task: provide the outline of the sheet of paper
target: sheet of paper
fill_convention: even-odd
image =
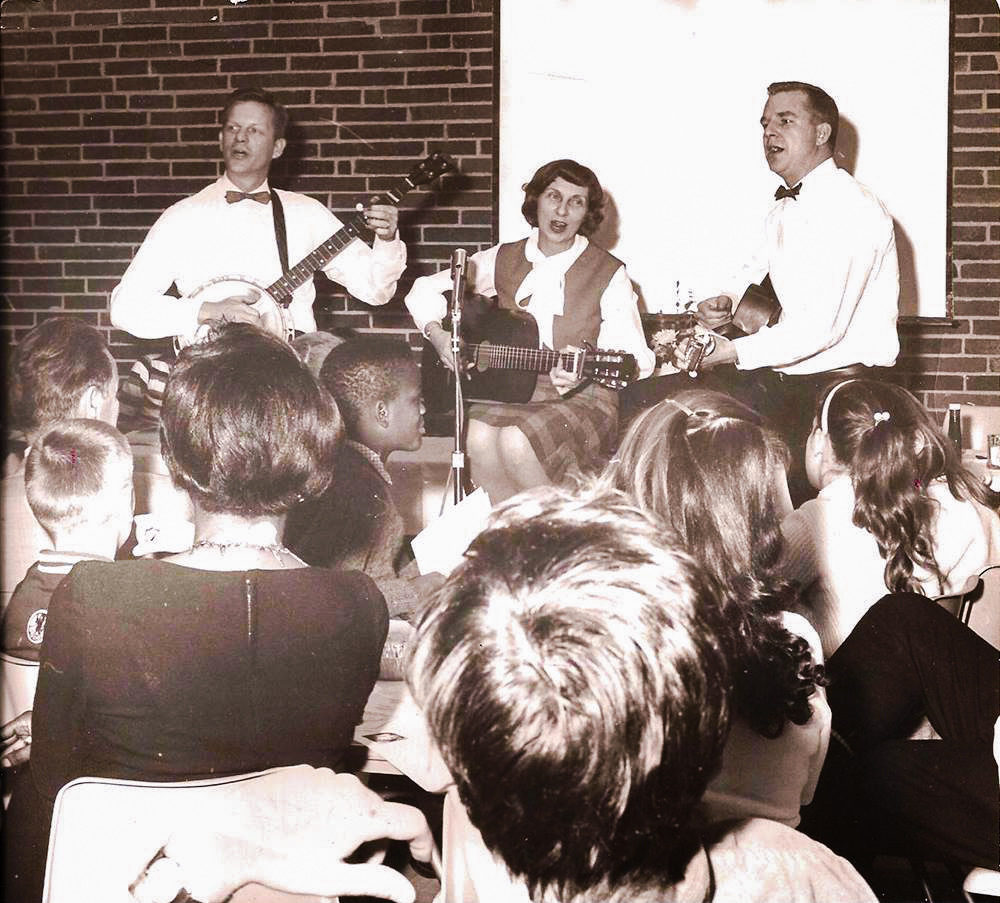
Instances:
[[[402,681],[378,681],[365,712],[365,719],[355,733],[355,740],[370,749],[375,756],[385,760],[428,792],[441,792],[452,783],[452,779],[431,738],[423,715]]]
[[[412,549],[421,574],[437,572],[447,575],[460,563],[465,552],[471,542],[484,528],[492,508],[489,498],[484,489],[480,487],[457,504],[446,509],[442,516],[425,527],[412,541]]]

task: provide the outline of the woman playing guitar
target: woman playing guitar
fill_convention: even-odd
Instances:
[[[577,162],[565,159],[545,163],[525,186],[522,213],[533,228],[526,240],[498,245],[471,256],[467,272],[468,287],[477,294],[496,298],[499,309],[530,315],[537,327],[539,348],[564,349],[589,343],[630,352],[636,358],[640,377],[651,373],[655,358],[645,341],[632,284],[623,263],[587,239],[603,221],[604,192],[594,172]],[[559,367],[539,376],[531,400],[521,404],[471,404],[467,444],[474,481],[485,488],[494,503],[533,486],[557,482],[570,470],[597,467],[617,432],[617,393]],[[452,273],[447,268],[431,276],[417,278],[405,301],[414,321],[435,348],[446,366],[451,367],[451,334],[441,325],[448,306],[443,293],[452,287]]]

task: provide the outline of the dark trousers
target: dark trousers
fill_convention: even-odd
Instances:
[[[912,594],[892,594],[872,607],[827,663],[834,733],[845,741],[851,753],[834,737],[812,805],[804,811],[802,829],[862,867],[877,853],[917,854],[931,860],[996,868],[1000,839],[1000,783],[992,749],[994,724],[1000,713],[998,651],[934,602]],[[906,740],[925,715],[942,740]]]
[[[623,428],[642,410],[687,389],[704,389],[725,392],[763,415],[789,446],[791,457],[788,482],[792,504],[796,507],[817,494],[807,480],[804,464],[806,443],[810,434],[817,398],[828,385],[846,379],[858,377],[878,378],[878,371],[858,365],[813,375],[787,376],[768,369],[742,371],[728,365],[704,372],[694,379],[683,373],[640,380],[623,391],[620,398],[620,422]]]

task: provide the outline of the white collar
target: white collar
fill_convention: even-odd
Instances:
[[[573,245],[566,250],[554,255],[546,256],[540,250],[538,244],[539,229],[535,227],[531,231],[525,246],[525,258],[534,265],[544,265],[558,271],[565,273],[586,249],[589,244],[589,240],[579,233],[575,234]]]

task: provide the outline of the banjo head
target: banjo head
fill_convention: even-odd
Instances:
[[[266,287],[253,279],[239,275],[217,277],[204,283],[185,297],[202,302],[219,302],[233,297],[246,298],[249,307],[256,311],[260,317],[259,326],[271,334],[290,342],[295,335],[290,311],[277,302]],[[204,340],[210,332],[215,321],[210,321],[199,325],[192,335],[174,337],[174,344],[177,351],[193,343]]]

